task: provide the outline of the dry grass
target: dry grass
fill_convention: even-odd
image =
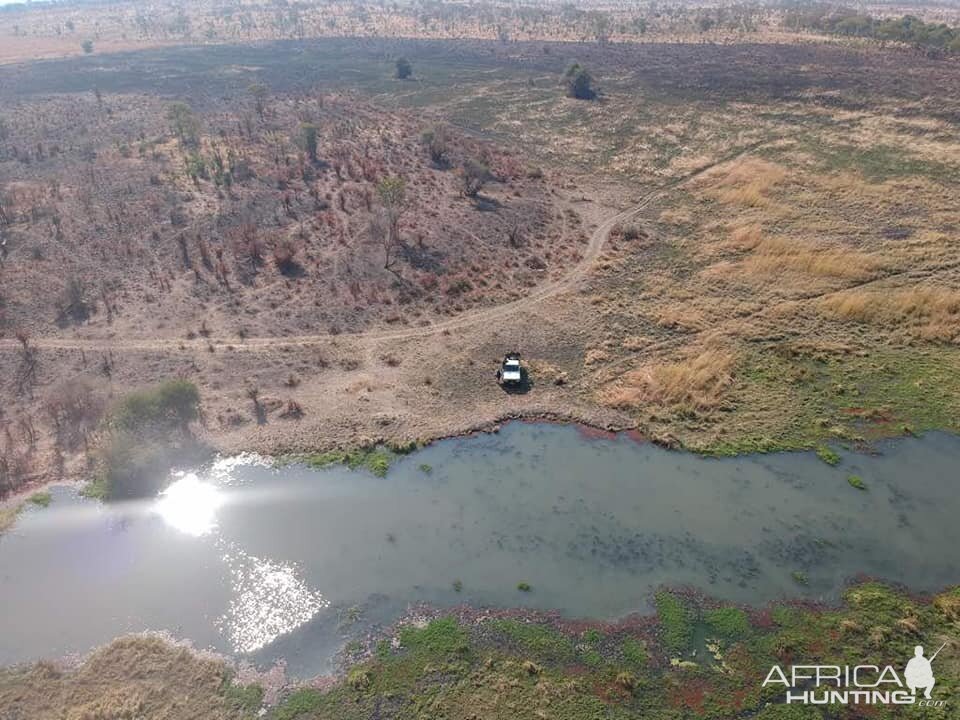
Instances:
[[[706,349],[697,354],[676,362],[655,364],[626,373],[619,381],[602,391],[601,402],[606,405],[620,409],[633,409],[651,404],[663,406],[684,406],[699,409],[709,409],[715,407],[721,402],[724,392],[733,381],[732,372],[737,360],[737,355],[728,349],[718,347]]]
[[[885,265],[880,259],[872,255],[838,245],[825,245],[809,240],[766,236],[759,224],[754,223],[735,227],[731,232],[729,240],[722,245],[726,248],[750,251],[750,255],[745,258],[741,265],[742,271],[751,274],[778,275],[788,271],[823,277],[830,277],[861,281],[872,278]]]
[[[14,525],[21,509],[21,505],[18,503],[4,506],[0,506],[0,533],[2,533]]]
[[[822,301],[821,308],[830,314],[843,319],[891,328],[906,328],[921,339],[960,342],[960,291],[948,288],[926,285],[894,290],[852,290],[832,295]]]
[[[750,207],[763,207],[770,204],[769,192],[786,177],[786,168],[762,159],[745,157],[719,168],[708,175],[714,196],[722,203]]]
[[[93,653],[79,669],[73,672],[62,672],[51,663],[42,662],[28,669],[0,671],[0,707],[12,717],[34,720],[109,720],[125,718],[148,718],[154,720],[236,720],[246,716],[230,704],[223,694],[227,670],[223,663],[200,657],[186,648],[175,646],[155,637],[129,637],[120,639]]]

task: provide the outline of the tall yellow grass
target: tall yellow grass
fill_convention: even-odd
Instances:
[[[721,203],[755,207],[765,206],[770,202],[768,196],[769,191],[786,177],[786,170],[782,166],[757,158],[742,158],[711,173],[717,198]]]
[[[922,339],[960,342],[960,290],[928,285],[918,285],[913,287],[893,290],[853,290],[835,294],[822,300],[821,308],[828,313],[843,319],[892,328],[906,328]]]
[[[701,409],[709,409],[718,405],[725,390],[733,381],[732,372],[737,360],[736,354],[724,348],[709,348],[696,355],[676,362],[657,364],[629,372],[601,393],[601,403],[621,409],[632,409],[651,404],[664,406],[679,405]]]
[[[790,271],[825,277],[834,277],[855,280],[864,280],[874,277],[884,263],[878,258],[869,254],[836,245],[823,245],[807,240],[765,236],[757,223],[733,228],[727,246],[737,249],[748,250],[752,252],[742,263],[743,272],[760,274],[774,274]]]

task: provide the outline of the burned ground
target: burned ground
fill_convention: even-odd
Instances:
[[[206,437],[222,449],[292,450],[434,438],[520,416],[574,418],[605,426],[637,428],[668,443],[721,453],[868,441],[873,437],[955,425],[957,406],[956,204],[960,143],[956,119],[960,67],[907,52],[828,45],[625,45],[325,40],[242,47],[174,48],[0,69],[3,91],[26,120],[8,119],[5,191],[38,207],[37,217],[18,209],[4,274],[8,338],[1,349],[16,370],[3,379],[11,441],[38,444],[32,467],[44,467],[42,400],[64,379],[87,378],[108,399],[169,377],[189,377],[202,389]],[[376,183],[396,175],[405,177],[411,205],[401,219],[402,252],[387,270],[382,248],[369,241],[369,221],[382,203]],[[533,391],[519,396],[497,392],[492,375],[503,352],[519,348],[533,369]],[[591,68],[601,92],[595,102],[570,100],[560,86],[561,71],[574,57]],[[174,138],[165,113],[177,101],[191,106],[201,129],[195,147]],[[476,200],[465,198],[458,167],[474,157],[489,165],[493,177]],[[442,125],[450,134],[450,168],[436,167],[419,136]],[[87,312],[73,312],[71,275],[86,275]],[[392,61],[403,53],[415,66],[415,81],[395,80]],[[303,124],[317,128],[317,162],[306,162]],[[269,109],[261,119],[250,87],[268,87]],[[68,138],[50,159],[50,133]],[[333,165],[346,143],[350,169]],[[261,242],[261,260],[241,251]],[[287,275],[281,269],[285,249],[293,249]],[[130,252],[108,253],[121,237]],[[284,415],[293,401],[303,412]]]

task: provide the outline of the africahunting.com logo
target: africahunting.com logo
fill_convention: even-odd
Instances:
[[[826,665],[790,665],[787,672],[779,665],[773,666],[763,683],[763,687],[781,685],[786,689],[785,702],[789,704],[828,705],[834,704],[913,705],[924,707],[944,707],[947,701],[933,698],[931,694],[936,683],[932,663],[946,644],[945,642],[930,658],[925,657],[923,646],[916,646],[913,656],[907,663],[901,676],[892,665],[881,666],[868,664],[852,666]]]

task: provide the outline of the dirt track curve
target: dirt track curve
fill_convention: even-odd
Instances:
[[[196,349],[206,350],[210,346],[230,346],[235,350],[255,351],[284,346],[306,346],[344,339],[370,343],[418,338],[494,320],[511,315],[571,289],[587,272],[601,253],[610,233],[615,227],[639,214],[658,196],[671,188],[685,183],[721,164],[735,159],[773,141],[763,140],[740,149],[648,193],[632,207],[608,218],[592,233],[583,259],[563,278],[539,286],[523,298],[493,307],[477,309],[449,319],[414,328],[375,330],[358,333],[320,334],[279,337],[225,337],[196,339],[192,340],[172,338],[153,340],[42,338],[30,339],[30,345],[40,349],[70,349],[92,351],[162,351]],[[0,340],[0,351],[17,349],[21,346],[14,340]]]

